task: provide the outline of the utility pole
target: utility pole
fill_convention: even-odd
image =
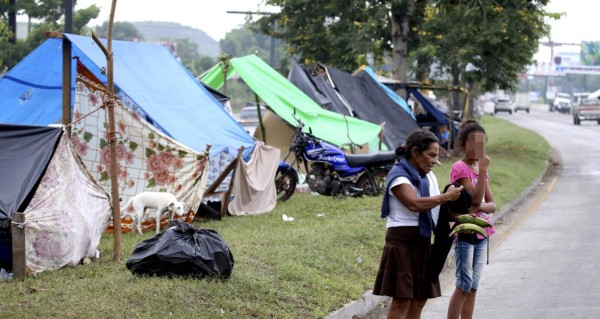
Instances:
[[[548,41],[546,42],[540,42],[542,45],[550,47],[550,57],[548,73],[547,72],[545,76],[544,97],[544,102],[547,103],[549,102],[547,97],[548,87],[548,81],[549,73],[553,71],[550,68],[551,64],[560,64],[560,62],[556,63],[554,55],[554,48],[557,47],[564,46],[562,45],[580,46],[580,44],[578,43],[574,43],[556,42],[552,41],[551,37],[549,35],[548,37]]]
[[[67,33],[72,33],[73,17],[73,0],[64,0],[65,18],[65,23],[64,32]]]
[[[269,65],[272,67],[275,67],[275,39],[271,34],[270,39],[269,61]],[[273,14],[272,12],[252,11],[225,11],[229,14],[243,14],[248,16],[249,15],[263,15],[268,16]],[[270,24],[272,32],[273,31],[275,30],[275,22],[271,22]]]
[[[13,44],[16,44],[17,33],[16,24],[17,26],[16,19],[16,0],[9,0],[8,21],[8,25],[11,32],[12,30],[13,36],[9,38],[9,42]]]
[[[550,57],[550,62],[551,64],[554,63],[554,47],[559,47],[564,45],[567,46],[567,45],[572,46],[579,46],[582,44],[578,43],[573,43],[557,42],[553,42],[549,36],[549,40],[546,42],[540,42],[542,45],[550,47],[551,52]]]

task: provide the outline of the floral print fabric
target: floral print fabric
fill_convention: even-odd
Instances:
[[[116,98],[115,109],[117,174],[122,208],[133,195],[146,191],[171,192],[177,199],[185,203],[187,214],[178,218],[187,222],[191,222],[202,198],[206,183],[208,156],[194,151],[179,143],[150,124],[137,113],[124,106],[120,99]],[[104,108],[97,109],[104,104],[107,94],[107,88],[91,74],[83,65],[78,64],[77,73],[73,121],[77,121],[72,127],[71,141],[91,173],[106,191],[110,193],[110,158],[108,132],[108,116]],[[144,231],[155,229],[153,214],[148,211],[142,225]],[[122,212],[122,232],[126,233],[131,231],[131,219],[128,212]],[[112,221],[108,231],[112,230]],[[162,224],[167,225],[166,219]]]
[[[33,197],[25,211],[25,238],[26,264],[30,271],[37,272],[56,269],[66,266],[76,266],[84,257],[94,257],[102,234],[107,226],[112,211],[108,194],[94,181],[85,168],[65,136],[63,135]]]

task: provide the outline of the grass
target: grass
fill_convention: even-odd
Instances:
[[[278,204],[271,213],[247,217],[228,217],[221,221],[194,221],[194,227],[215,229],[225,240],[233,253],[235,263],[232,275],[229,279],[162,278],[133,277],[125,266],[125,261],[137,243],[154,235],[123,234],[122,261],[112,262],[113,237],[104,234],[99,249],[103,253],[99,260],[89,265],[44,272],[36,278],[0,282],[0,313],[6,318],[243,318],[322,318],[351,301],[355,300],[372,287],[379,260],[385,233],[385,222],[378,217],[381,198],[333,198],[297,193],[287,202]],[[499,208],[522,192],[541,172],[549,155],[549,146],[542,138],[530,131],[522,129],[500,119],[485,117],[481,120],[488,133],[487,149],[492,161],[490,172],[491,187]],[[435,169],[441,188],[448,182],[449,169],[456,158],[443,159],[443,166]],[[295,218],[294,222],[283,222],[282,213]]]

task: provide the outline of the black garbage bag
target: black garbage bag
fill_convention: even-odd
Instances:
[[[232,272],[234,261],[231,251],[223,239],[216,231],[208,229],[196,229],[189,224],[178,220],[172,220],[165,231],[153,237],[140,242],[126,262],[126,266],[134,275],[165,276],[172,276],[176,275],[198,277],[212,276],[213,277],[228,278]]]

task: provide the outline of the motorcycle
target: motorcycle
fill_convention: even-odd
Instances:
[[[295,133],[290,147],[284,158],[279,164],[275,180],[277,192],[277,201],[287,201],[293,194],[299,181],[298,169],[302,166],[306,174],[305,181],[312,192],[328,196],[359,196],[363,195],[372,196],[378,196],[385,191],[387,174],[397,160],[397,156],[394,151],[383,151],[366,154],[345,154],[343,150],[314,136],[309,132],[303,132],[304,124],[297,119],[299,124],[295,128]],[[292,153],[295,157],[291,164],[287,164],[287,159]],[[350,145],[352,149],[355,145]]]

